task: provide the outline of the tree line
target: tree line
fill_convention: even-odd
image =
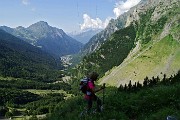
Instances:
[[[58,83],[47,83],[29,80],[19,79],[17,80],[0,80],[0,88],[9,88],[24,89],[34,89],[49,90],[47,89],[56,90],[64,90],[68,91],[71,90],[71,85],[69,85],[69,84],[62,81]]]
[[[165,74],[164,73],[163,78],[161,81],[158,75],[155,79],[155,77],[152,77],[150,80],[148,77],[144,78],[144,80],[142,84],[138,81],[139,82],[135,82],[133,85],[131,80],[130,79],[129,83],[124,85],[124,86],[121,84],[118,89],[120,91],[136,91],[141,89],[142,88],[152,87],[154,86],[163,84],[164,85],[170,85],[175,83],[179,81],[180,81],[180,69],[177,74],[173,75],[170,76],[172,77],[167,78],[167,75]]]

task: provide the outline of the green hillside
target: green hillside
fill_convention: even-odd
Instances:
[[[134,42],[134,40],[136,36],[135,27],[132,25],[128,27],[115,32],[111,37],[111,38],[104,43],[99,50],[89,55],[85,56],[80,64],[76,66],[74,71],[71,72],[75,74],[73,75],[77,75],[81,76],[88,73],[90,71],[96,71],[101,74],[99,75],[102,77],[106,71],[107,71],[113,67],[114,66],[116,66],[123,62],[124,58],[125,59],[132,48],[135,47]]]
[[[137,82],[140,81],[141,83],[146,76],[150,77],[150,78],[154,76],[158,76],[162,78],[163,74],[167,74],[169,76],[173,74],[179,70],[180,68],[179,62],[180,60],[180,43],[177,41],[173,39],[171,35],[168,35],[160,41],[159,41],[155,43],[150,43],[149,48],[139,52],[130,59],[121,64],[120,66],[116,67],[111,70],[110,74],[107,73],[101,80],[101,82],[105,82],[111,85],[116,86],[120,86],[118,85],[127,83],[127,81],[132,80],[134,81],[132,82]]]
[[[137,24],[136,38],[138,41],[135,48],[131,51],[126,59],[121,64],[121,65],[115,67],[111,70],[109,70],[106,74],[100,81],[100,83],[104,83],[104,82],[114,86],[119,86],[120,84],[124,84],[128,82],[131,79],[133,83],[138,81],[142,82],[145,77],[149,77],[158,76],[162,79],[163,74],[168,74],[166,75],[170,76],[175,73],[180,69],[180,46],[179,37],[178,33],[180,32],[180,27],[178,22],[180,18],[177,11],[180,9],[175,5],[174,7],[166,11],[166,15],[163,15],[157,20],[155,22],[151,20],[152,16],[152,15],[155,11],[155,9],[150,9],[148,10],[144,13],[140,15],[141,17]]]
[[[90,71],[97,71],[100,75],[101,79],[99,80],[100,84],[104,83],[108,83],[109,85],[118,86],[129,82],[131,79],[133,83],[138,81],[142,82],[147,75],[149,77],[158,76],[162,78],[163,74],[167,74],[169,76],[177,72],[180,68],[179,57],[180,51],[179,34],[180,30],[179,21],[180,18],[179,13],[179,2],[174,1],[167,3],[164,1],[160,1],[162,2],[158,2],[153,6],[148,5],[141,10],[136,10],[128,17],[127,22],[133,16],[139,16],[139,19],[132,21],[131,25],[116,31],[102,44],[100,48],[91,54],[90,55],[86,55],[79,65],[76,66],[72,71],[72,75],[79,79]]]
[[[0,30],[0,119],[16,118],[17,117],[20,119],[28,119],[32,117],[32,115],[40,115],[50,113],[55,107],[58,102],[63,101],[68,97],[72,95],[68,92],[72,89],[70,85],[62,81],[62,71],[58,71],[61,67],[53,57],[47,53],[36,47],[2,30]]]
[[[138,120],[164,120],[169,116],[173,116],[177,118],[175,119],[180,119],[180,98],[179,94],[180,90],[180,71],[178,74],[173,77],[169,79],[165,77],[160,83],[158,78],[153,78],[152,80],[148,80],[146,85],[144,82],[144,86],[140,85],[133,86],[129,85],[125,88],[106,88],[105,93],[105,98],[104,111],[101,113],[94,113],[86,114],[82,116],[80,114],[84,109],[86,105],[86,102],[79,96],[77,96],[64,102],[60,102],[55,108],[53,113],[48,115],[48,120],[71,120],[72,118],[75,120],[81,120],[79,119],[86,120],[129,120],[133,119]],[[97,95],[101,97],[102,99],[102,93],[101,93]],[[153,81],[155,80],[156,82]],[[96,106],[95,104],[94,107]]]
[[[31,45],[9,34],[2,30],[0,30],[0,76],[7,77],[26,78],[42,80],[46,80],[49,79],[50,76],[53,76],[58,66],[54,58],[48,54],[44,52],[38,48]]]

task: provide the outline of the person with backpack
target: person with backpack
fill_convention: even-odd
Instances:
[[[97,97],[95,93],[104,89],[106,87],[104,86],[99,89],[95,89],[95,83],[94,83],[97,79],[99,75],[97,74],[99,73],[93,72],[89,74],[86,79],[81,80],[80,87],[80,88],[85,95],[84,98],[87,102],[88,106],[87,104],[87,112],[88,114],[90,110],[91,110],[93,102],[96,102],[97,106],[97,112],[101,112],[102,103],[100,99]]]

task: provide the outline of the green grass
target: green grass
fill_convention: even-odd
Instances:
[[[42,95],[48,94],[53,93],[51,94],[56,93],[67,93],[65,91],[61,90],[41,90],[31,89],[27,89],[29,90],[24,90],[35,94]]]
[[[65,95],[66,96],[65,99],[67,99],[73,96],[74,95],[70,94],[63,90],[42,90],[30,89],[26,89],[28,90],[23,90],[26,91],[30,92],[36,94],[37,94],[41,96],[46,96],[48,94],[53,94],[60,93],[61,95],[61,93]]]
[[[158,76],[158,74],[161,78],[165,72],[168,75],[174,74],[176,72],[180,69],[180,59],[180,54],[179,49],[180,51],[180,45],[177,41],[173,39],[171,35],[168,35],[160,41],[155,43],[154,45],[145,51],[144,47],[143,50],[137,54],[136,53],[136,57],[139,53],[143,52],[138,57],[133,60],[133,58],[127,61],[121,65],[117,67],[116,67],[107,75],[100,79],[100,83],[103,82],[105,82],[113,86],[119,86],[120,84],[124,84],[129,82],[129,80],[134,80],[131,82],[135,82],[140,81],[141,83],[146,76],[150,77],[150,78],[154,76]],[[127,65],[125,64],[128,63]],[[125,66],[122,65],[124,64]]]
[[[164,85],[160,84],[153,87],[145,87],[135,92],[129,92],[125,91],[121,92],[116,89],[118,88],[106,88],[105,97],[105,102],[104,109],[103,113],[98,113],[94,114],[86,115],[82,117],[79,116],[81,112],[84,108],[86,106],[86,102],[81,98],[83,97],[78,96],[68,100],[66,102],[58,104],[54,111],[54,113],[49,115],[48,119],[51,120],[59,120],[57,119],[65,120],[69,120],[73,118],[75,120],[80,120],[78,119],[87,120],[109,120],[113,119],[118,120],[128,120],[132,119],[141,120],[165,120],[167,116],[176,116],[177,119],[180,119],[180,103],[179,105],[180,98],[179,94],[180,90],[180,82],[176,82],[176,83],[169,85]]]
[[[0,80],[18,80],[18,78],[8,77],[4,77],[0,76]]]

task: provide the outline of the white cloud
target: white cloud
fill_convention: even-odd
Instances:
[[[88,14],[84,14],[83,16],[84,22],[81,24],[80,25],[81,30],[92,29],[104,29],[108,24],[110,20],[111,18],[112,20],[112,17],[108,17],[105,21],[102,21],[102,20],[98,18],[92,19]],[[141,0],[126,0],[125,2],[121,0],[120,0],[115,4],[115,8],[113,10],[114,13],[116,18],[125,12],[126,12],[132,7],[138,4]]]
[[[30,4],[29,0],[22,0],[22,4],[26,5]]]
[[[132,7],[138,4],[141,0],[128,0],[125,2],[121,1],[117,2],[114,9],[113,8],[114,15],[115,13],[116,18],[125,12],[126,12]]]
[[[81,30],[92,29],[104,29],[107,25],[109,22],[109,20],[112,18],[107,18],[104,22],[100,19],[99,18],[93,19],[88,15],[86,14],[83,15],[84,23],[82,24],[80,24]]]
[[[109,22],[112,18],[113,17],[110,17],[106,18],[106,19],[104,23],[104,29],[109,23]]]

